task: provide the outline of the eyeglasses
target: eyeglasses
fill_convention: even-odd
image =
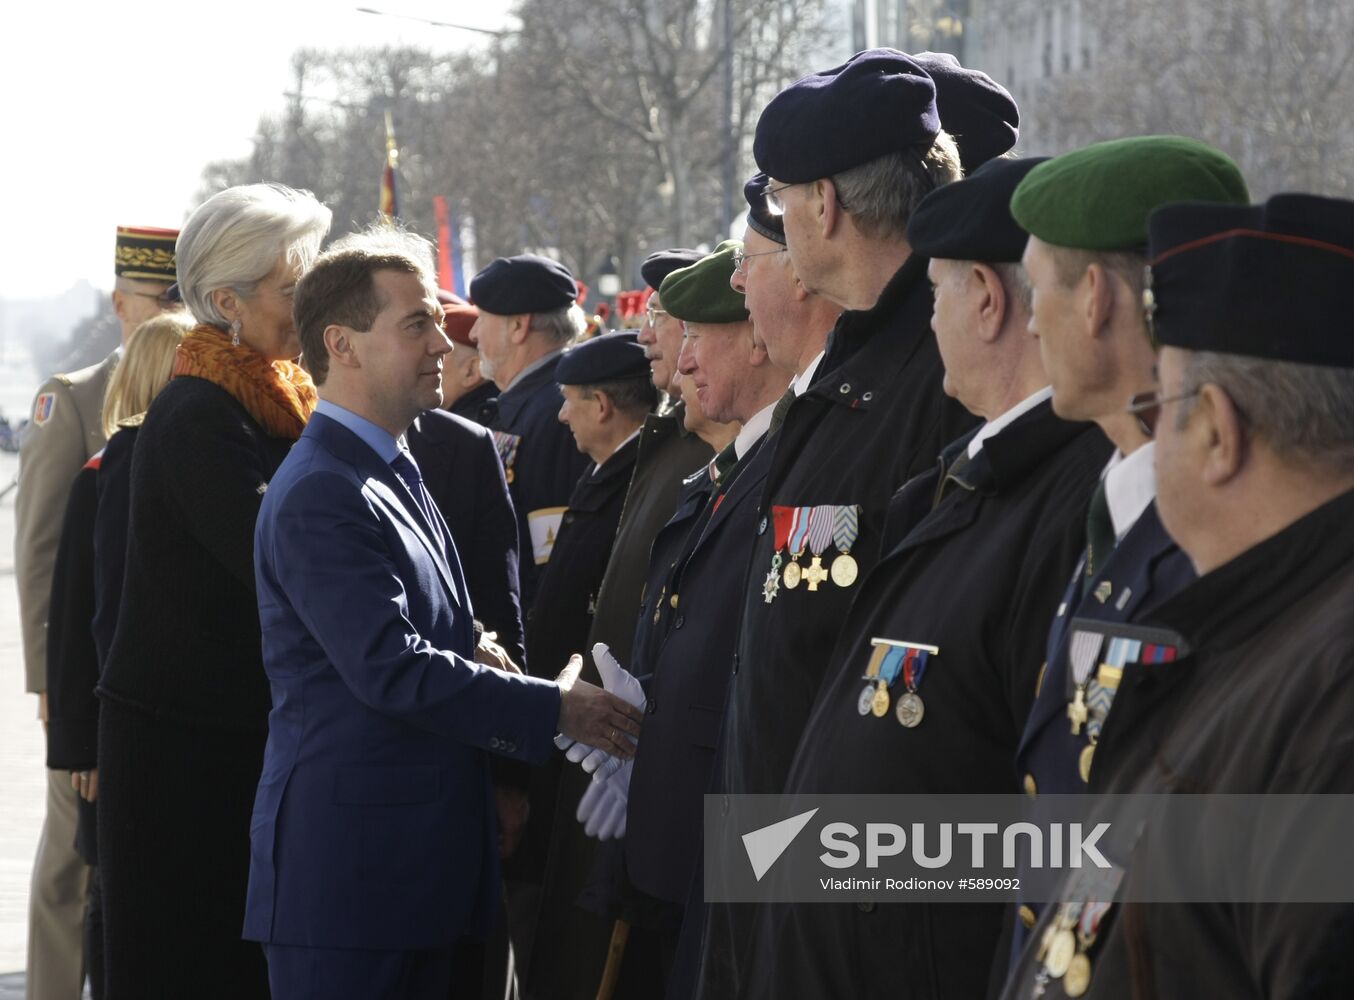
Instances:
[[[1163,397],[1159,391],[1150,391],[1136,394],[1132,396],[1125,412],[1136,417],[1140,428],[1147,437],[1154,437],[1155,427],[1159,419],[1161,407],[1168,403],[1182,401],[1199,395],[1203,386],[1198,386],[1193,389],[1176,395]]]
[[[654,325],[657,321],[657,317],[671,315],[668,311],[658,307],[652,304],[648,304],[645,311],[646,321],[649,325]]]
[[[773,188],[768,187],[764,194],[766,205],[770,214],[778,216],[783,215],[785,210],[784,200],[780,196],[780,192],[799,185],[805,182],[796,182]]]
[[[740,249],[734,251],[733,256],[734,270],[738,273],[746,275],[746,261],[753,257],[783,253],[787,251],[787,248],[784,247],[773,250],[765,251],[749,254]]]

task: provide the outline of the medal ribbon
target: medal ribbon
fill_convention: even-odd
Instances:
[[[1112,905],[1112,901],[1095,901],[1086,903],[1079,917],[1078,924],[1079,932],[1085,941],[1094,941],[1098,934],[1100,924]]]
[[[833,528],[833,544],[838,551],[844,554],[848,553],[857,540],[859,531],[859,506],[854,504],[836,507],[832,518]]]
[[[493,431],[492,433],[495,445],[501,461],[505,469],[512,469],[521,437],[505,431]]]
[[[1079,687],[1085,684],[1103,643],[1103,636],[1097,632],[1077,630],[1072,635],[1069,645],[1069,653],[1074,683]]]
[[[809,507],[793,508],[793,519],[789,541],[789,550],[793,556],[797,557],[804,552],[806,543],[811,527],[813,508]]]
[[[1127,663],[1136,662],[1142,646],[1142,642],[1123,638],[1111,638],[1105,661],[1107,665],[1117,668],[1122,668]]]
[[[775,551],[779,552],[787,546],[797,508],[781,506],[775,506],[772,511],[775,535]]]
[[[808,536],[808,546],[814,557],[820,557],[833,536],[835,524],[834,516],[836,508],[832,505],[822,505],[811,508],[810,525]]]
[[[870,681],[878,680],[882,664],[892,647],[882,643],[875,642],[863,679]]]
[[[904,682],[909,692],[914,692],[920,684],[926,669],[929,656],[929,650],[913,648],[908,648],[906,656],[903,661],[903,672]]]
[[[910,651],[900,647],[889,647],[883,659],[879,669],[879,677],[885,681],[887,686],[891,687],[898,677],[902,666],[907,656]]]
[[[1088,737],[1092,743],[1097,742],[1106,717],[1110,710],[1117,689],[1100,684],[1097,679],[1091,679],[1087,685],[1085,699],[1088,715],[1086,727]]]

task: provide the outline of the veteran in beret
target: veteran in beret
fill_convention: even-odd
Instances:
[[[935,82],[916,61],[895,49],[874,49],[792,84],[770,101],[758,120],[753,149],[758,168],[767,175],[766,205],[781,216],[790,263],[802,287],[842,308],[823,357],[800,373],[772,448],[759,521],[742,597],[742,620],[712,789],[724,793],[779,793],[860,576],[879,559],[889,498],[908,479],[931,466],[943,445],[974,425],[974,417],[943,393],[941,361],[929,326],[932,304],[924,257],[912,251],[905,229],[923,196],[961,176],[959,153],[937,110]],[[702,996],[724,996],[746,978],[736,964],[748,931],[735,908],[711,905],[703,935]]]
[[[480,354],[480,372],[497,385],[500,394],[482,408],[482,417],[494,434],[518,518],[521,553],[519,568],[523,613],[529,619],[541,573],[548,562],[569,497],[588,462],[556,417],[563,402],[554,373],[564,350],[584,333],[587,318],[576,302],[578,285],[564,264],[538,255],[525,254],[495,260],[472,279],[469,296],[480,313],[469,334]]]
[[[997,159],[925,197],[907,227],[911,247],[926,257],[936,300],[931,322],[944,366],[944,389],[984,423],[946,446],[936,467],[908,482],[895,501],[890,528],[902,537],[861,582],[784,785],[786,794],[1015,794],[1020,790],[1010,764],[1031,701],[1047,625],[1081,548],[1080,517],[1111,447],[1093,423],[1067,423],[1054,414],[1037,341],[1029,330],[1030,290],[1020,263],[1026,236],[1009,215],[1010,193],[1039,160]],[[760,905],[741,996],[893,996],[963,1000],[984,995],[1007,908],[1000,902],[877,903],[865,919],[854,903]]]
[[[444,363],[443,408],[456,415],[483,424],[484,406],[498,394],[497,387],[482,373],[480,353],[470,334],[479,315],[477,308],[454,293],[443,289],[438,289],[437,295],[444,312],[443,329],[453,344],[453,350]]]
[[[1056,157],[1031,171],[1012,196],[1012,215],[1031,236],[1024,256],[1034,290],[1033,324],[1053,390],[1053,408],[1066,419],[1095,421],[1116,447],[1085,514],[1086,547],[1050,630],[1038,694],[1021,742],[1016,763],[1027,793],[1073,794],[1096,789],[1093,763],[1121,678],[1116,629],[1131,628],[1143,613],[1195,579],[1192,567],[1164,530],[1156,511],[1150,422],[1129,410],[1132,399],[1154,387],[1156,356],[1142,304],[1148,216],[1162,204],[1190,200],[1243,203],[1249,199],[1244,178],[1231,158],[1197,140],[1174,136],[1149,136],[1103,142]],[[1012,952],[1017,955],[1039,910],[1035,903],[1020,905]],[[1073,636],[1083,634],[1073,657]]]
[[[53,573],[65,507],[77,472],[106,443],[102,417],[103,397],[111,374],[130,335],[144,321],[164,311],[183,308],[169,290],[175,280],[175,246],[178,230],[123,226],[116,229],[112,302],[121,332],[121,345],[103,361],[75,372],[53,375],[39,387],[21,444],[18,489],[15,502],[15,565],[27,690],[39,696],[39,718],[46,724],[47,627]],[[47,772],[46,818],[32,875],[29,909],[27,986],[31,995],[77,996],[82,988],[81,929],[90,872],[75,850],[78,795],[68,771]]]
[[[1354,339],[1333,332],[1329,317],[1344,313],[1354,275],[1354,201],[1283,193],[1258,206],[1189,202],[1162,206],[1148,219],[1149,317],[1159,351],[1159,385],[1140,405],[1154,431],[1159,518],[1200,575],[1142,617],[1156,636],[1133,646],[1114,709],[1114,740],[1099,752],[1092,783],[1108,793],[1349,796],[1354,787],[1347,751],[1354,710],[1354,624],[1349,613],[1354,594]],[[1335,997],[1354,994],[1354,972],[1348,959],[1351,907],[1280,895],[1271,902],[1190,902],[1168,905],[1088,901],[1070,882],[1035,931],[1003,995],[1024,998],[1038,981],[1047,997],[1123,998],[1144,996]],[[1242,876],[1273,866],[1284,886],[1326,884],[1341,875],[1311,859],[1309,839],[1317,833],[1295,799],[1285,800],[1282,847],[1251,842],[1264,823],[1238,824],[1223,842],[1209,841],[1207,862],[1221,856],[1251,858]],[[1150,824],[1116,873],[1120,898],[1137,896],[1151,873],[1190,864],[1180,839],[1157,834]]]

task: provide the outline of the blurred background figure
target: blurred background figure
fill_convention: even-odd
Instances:
[[[259,946],[241,940],[249,856],[249,824],[261,763],[271,699],[263,668],[253,563],[253,530],[268,481],[306,424],[317,397],[309,376],[292,361],[301,352],[290,309],[295,284],[316,256],[332,214],[309,194],[277,185],[248,185],[216,193],[191,215],[178,241],[178,282],[185,303],[200,322],[180,344],[170,385],[155,399],[140,430],[131,466],[127,566],[116,628],[101,681],[99,842],[105,921],[107,996],[112,999],[153,996],[267,997],[266,967]]]
[[[480,354],[470,334],[480,313],[477,308],[453,293],[439,288],[437,294],[444,311],[443,330],[454,345],[453,352],[444,359],[443,374],[443,408],[458,416],[484,424],[488,423],[483,414],[484,405],[498,394],[497,387],[482,374]]]
[[[120,595],[125,553],[128,467],[136,431],[150,402],[168,381],[178,343],[194,322],[187,313],[176,309],[138,325],[109,381],[103,409],[103,428],[110,442],[77,473],[66,508],[54,572],[50,607],[47,676],[48,707],[47,766],[69,780],[79,799],[75,847],[92,874],[84,914],[84,966],[94,1000],[103,997],[103,941],[96,833],[98,699],[94,694]],[[106,627],[102,643],[94,628],[102,611]],[[101,526],[105,535],[101,566],[99,536]]]

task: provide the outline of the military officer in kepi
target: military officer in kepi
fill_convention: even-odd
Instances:
[[[924,199],[907,228],[915,252],[932,257],[928,272],[935,291],[934,327],[949,392],[985,423],[945,448],[937,466],[904,487],[935,503],[861,582],[787,779],[785,793],[993,794],[1019,791],[1010,762],[1032,697],[1049,619],[1082,546],[1079,520],[1110,447],[1094,424],[1065,422],[1054,414],[1037,342],[1028,330],[1030,290],[1019,261],[1026,237],[1009,215],[1009,194],[1037,161],[998,159]],[[983,995],[1006,908],[1000,903],[761,905],[747,961],[742,996],[827,995],[968,998]]]
[[[1132,138],[1101,143],[1059,156],[1032,171],[1015,191],[1012,215],[1031,236],[1024,253],[1035,295],[1034,325],[1052,386],[1054,411],[1068,420],[1094,420],[1116,447],[1085,513],[1087,546],[1060,603],[1047,640],[1045,669],[1020,744],[1016,765],[1027,793],[1075,794],[1095,787],[1093,762],[1112,749],[1114,726],[1105,727],[1123,673],[1125,642],[1143,613],[1195,579],[1193,567],[1164,530],[1156,511],[1150,414],[1130,412],[1130,401],[1155,385],[1156,348],[1148,330],[1142,299],[1148,214],[1162,204],[1188,200],[1246,203],[1248,190],[1237,165],[1221,152],[1191,138],[1167,136]],[[1040,910],[1036,901],[1022,900],[1016,908],[1007,963],[1019,954]]]
[[[753,145],[758,168],[767,174],[766,204],[782,216],[789,257],[803,288],[844,308],[831,334],[828,349],[799,378],[775,440],[743,597],[742,622],[713,786],[720,793],[779,793],[859,579],[879,559],[889,499],[908,479],[930,466],[944,445],[974,425],[974,417],[942,392],[942,365],[929,327],[932,301],[924,257],[912,251],[905,229],[922,196],[961,176],[959,152],[937,111],[936,85],[919,64],[899,51],[880,48],[859,53],[845,64],[805,77],[777,95],[761,114]],[[748,932],[737,906],[708,906],[699,977],[702,996],[726,996],[747,979],[735,964]],[[994,137],[988,148],[1000,153],[1016,143],[1015,102],[983,75],[972,74],[973,91],[992,112],[975,125]]]
[[[575,448],[567,428],[556,419],[563,401],[554,372],[565,349],[583,333],[587,320],[577,302],[578,286],[566,266],[548,258],[526,254],[495,260],[473,278],[469,294],[480,313],[470,333],[480,353],[480,371],[501,389],[496,401],[482,411],[499,450],[519,524],[521,597],[523,614],[528,624],[541,574],[549,560],[570,495],[589,462],[586,456]]]
[[[1171,638],[1126,638],[1125,667],[1102,753],[1097,753],[1092,782],[1108,793],[1284,796],[1281,823],[1238,822],[1220,836],[1201,838],[1210,857],[1246,857],[1243,878],[1271,869],[1288,895],[1200,895],[1185,903],[1114,902],[1137,898],[1152,873],[1186,864],[1187,840],[1149,823],[1104,891],[1088,895],[1069,881],[1038,924],[1004,992],[1004,997],[1346,997],[1354,995],[1350,903],[1294,901],[1292,887],[1326,885],[1345,874],[1311,843],[1320,836],[1344,861],[1348,832],[1306,819],[1297,795],[1349,796],[1354,790],[1350,757],[1354,655],[1354,531],[1354,339],[1330,323],[1345,311],[1354,274],[1354,201],[1282,193],[1255,207],[1192,202],[1163,206],[1148,219],[1149,318],[1160,352],[1158,387],[1142,405],[1155,431],[1159,518],[1201,576],[1143,616],[1142,624]],[[1251,840],[1258,829],[1283,829],[1285,840],[1260,844]]]
[[[103,361],[78,371],[52,376],[39,388],[21,445],[19,484],[16,500],[15,571],[19,601],[27,690],[39,695],[39,716],[46,723],[47,623],[54,567],[64,513],[73,481],[84,464],[105,445],[102,409],[107,382],[129,336],[141,323],[163,311],[183,307],[169,291],[175,279],[175,230],[144,227],[117,227],[115,247],[113,305],[121,330],[121,345]],[[78,995],[82,980],[81,925],[90,871],[74,850],[78,795],[67,772],[49,771],[46,818],[33,871],[30,898],[28,981],[29,994]]]

